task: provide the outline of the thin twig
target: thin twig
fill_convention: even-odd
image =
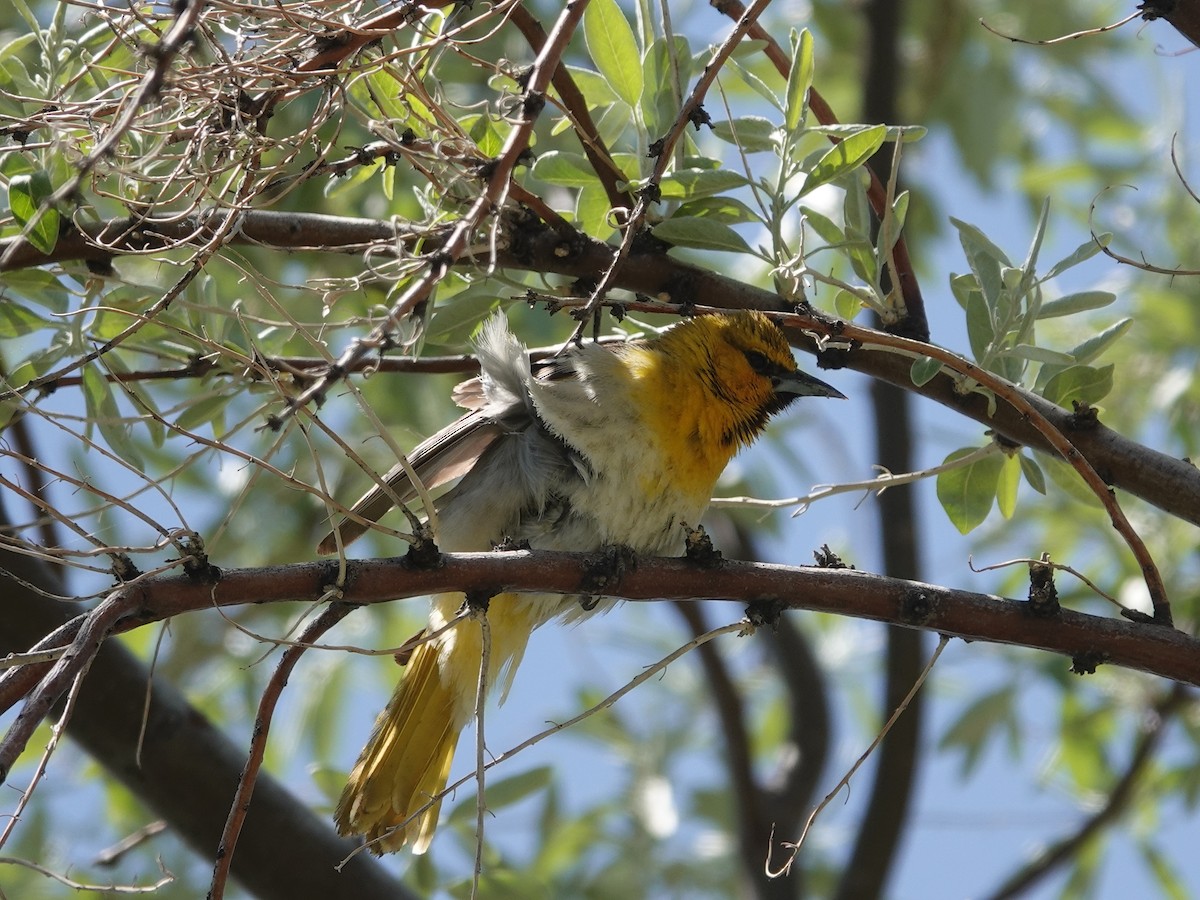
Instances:
[[[983,18],[979,18],[979,24],[990,33],[1015,43],[1039,46],[1052,46],[1086,37],[1095,36],[1117,29],[1143,16],[1141,9],[1114,23],[1067,34],[1051,39],[1031,40],[1008,34],[1000,31],[987,23]]]
[[[701,111],[704,98],[723,66],[769,4],[771,0],[754,0],[751,6],[742,13],[733,29],[713,54],[666,135],[656,142],[651,152],[656,158],[655,166],[645,186],[637,193],[637,200],[622,228],[622,239],[608,266],[593,288],[586,304],[576,314],[579,321],[572,337],[566,346],[581,339],[584,330],[604,301],[622,262],[629,254],[641,230],[650,205],[658,201],[658,186],[672,160],[673,151],[688,126]]]
[[[938,644],[925,667],[903,700],[897,707],[870,744],[833,788],[814,809],[810,814],[797,841],[785,842],[781,845],[792,850],[785,862],[777,869],[772,868],[773,838],[769,847],[764,869],[768,877],[777,878],[787,874],[804,843],[815,820],[850,781],[862,764],[870,757],[914,699],[949,641],[947,635],[941,635]]]
[[[928,340],[929,329],[922,293],[908,250],[905,237],[902,233],[897,239],[893,251],[895,266],[899,275],[897,280],[908,317],[905,323],[906,332],[919,339]],[[764,53],[784,80],[788,79],[792,60],[790,54],[783,50],[774,36],[756,22],[751,28],[750,37],[764,43]],[[882,221],[889,211],[886,189],[872,167],[868,166],[864,168],[870,180],[867,190],[867,198],[877,218]],[[838,125],[840,120],[815,86],[810,88],[808,99],[809,107],[822,125]],[[720,0],[712,5],[728,17],[736,19],[743,15],[745,7],[739,0]],[[835,145],[842,139],[831,133],[827,138]]]
[[[798,516],[806,512],[813,502],[840,494],[864,492],[880,495],[887,489],[912,483],[973,464],[978,461],[1005,451],[994,440],[961,457],[940,465],[897,475],[887,471],[873,479],[835,484],[816,484],[810,493],[805,496],[779,499],[765,499],[743,496],[712,498],[710,506],[716,508],[732,508],[753,507],[767,509],[798,507],[792,515]],[[883,470],[881,466],[873,466],[878,470]]]
[[[28,860],[11,857],[0,857],[0,865],[11,865],[23,867],[36,872],[74,891],[109,894],[152,894],[175,881],[175,876],[164,867],[159,860],[159,866],[163,874],[156,882],[146,885],[91,884],[74,880]]]
[[[305,630],[298,645],[290,647],[283,653],[276,669],[261,696],[247,762],[241,774],[217,852],[208,897],[212,900],[221,900],[229,874],[236,845],[249,810],[257,778],[265,753],[266,743],[275,709],[289,676],[306,648],[304,643],[318,637],[346,616],[354,607],[343,603],[332,603]]]
[[[1129,609],[1115,597],[1104,591],[1090,579],[1074,568],[1068,565],[1054,562],[1048,558],[1048,554],[1043,554],[1043,558],[1039,559],[1025,558],[1017,558],[979,567],[975,566],[972,559],[968,556],[968,565],[972,572],[985,572],[1015,565],[1043,566],[1069,573],[1084,583],[1096,594],[1123,610]]]
[[[541,52],[537,55],[522,98],[521,115],[514,124],[493,164],[483,190],[434,255],[429,258],[427,271],[413,282],[394,303],[381,323],[368,335],[353,342],[329,371],[292,400],[280,415],[281,420],[296,414],[297,410],[323,398],[333,384],[343,373],[384,344],[416,306],[428,298],[435,285],[444,278],[451,265],[465,253],[477,229],[493,211],[501,207],[516,163],[528,147],[535,123],[544,104],[544,93],[587,4],[587,0],[568,0]]]

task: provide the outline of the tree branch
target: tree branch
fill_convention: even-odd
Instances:
[[[744,876],[759,900],[788,900],[795,895],[796,884],[766,877],[762,863],[771,845],[774,822],[769,819],[764,808],[762,791],[755,777],[750,738],[746,728],[745,711],[741,695],[713,641],[696,648],[706,680],[709,694],[716,712],[725,746],[726,767],[735,808],[736,824],[741,846],[738,858],[742,864]],[[674,606],[683,618],[693,637],[699,637],[709,631],[700,604],[676,602]]]
[[[612,588],[612,595],[633,600],[691,599],[718,596],[746,603],[771,599],[786,608],[829,612],[939,632],[967,639],[1024,646],[1071,656],[1074,671],[1084,675],[1105,662],[1189,684],[1200,685],[1200,640],[1161,625],[1130,623],[1062,609],[1051,615],[1040,615],[1026,602],[849,570],[805,568],[727,561],[718,568],[698,567],[683,559],[645,558]],[[514,551],[441,555],[435,568],[418,567],[406,558],[347,561],[340,599],[356,605],[450,591],[586,593],[594,554]],[[311,602],[327,596],[338,575],[337,562],[227,570],[214,584],[179,575],[144,577],[114,591],[102,604],[58,632],[57,639],[71,641],[81,635],[104,638],[93,622],[113,622],[111,633],[119,633],[184,612],[243,604],[300,600]],[[62,687],[87,665],[98,647],[91,642],[74,644],[68,660],[38,668]],[[16,723],[0,745],[0,771],[7,773],[25,747]],[[31,697],[40,709],[56,701],[64,687],[48,690],[44,685]],[[2,698],[9,706],[16,698],[7,693]]]
[[[173,685],[156,679],[148,710],[142,704],[151,673],[117,642],[108,641],[93,651],[94,658],[67,726],[67,733],[153,812],[167,820],[174,832],[204,859],[210,859],[219,838],[245,754],[210,723]],[[329,824],[320,820],[274,779],[262,775],[233,868],[234,878],[261,900],[406,900],[414,899],[384,868],[361,854],[339,872],[333,867],[353,849],[353,844],[337,837]],[[44,567],[30,558],[4,552],[0,580],[10,611],[0,619],[0,653],[23,651],[68,619],[69,607],[28,590],[23,582],[40,583]],[[136,748],[144,716],[147,724],[139,765]],[[281,848],[286,848],[286,864],[281,864]]]
[[[1037,859],[1005,881],[991,896],[992,900],[1009,900],[1024,894],[1068,862],[1077,858],[1082,848],[1105,828],[1117,822],[1128,807],[1137,786],[1159,748],[1166,727],[1175,715],[1192,699],[1191,693],[1178,683],[1155,707],[1153,715],[1146,723],[1136,742],[1132,756],[1126,770],[1114,785],[1103,807],[1085,820],[1076,832],[1063,838],[1040,854]]]
[[[876,752],[867,801],[848,862],[843,866],[836,895],[839,900],[882,896],[896,859],[915,791],[926,694],[918,691],[884,737]],[[862,9],[866,31],[863,121],[874,123],[900,122],[895,98],[905,70],[897,48],[905,4],[899,0],[869,0]],[[895,385],[873,380],[870,391],[875,461],[886,470],[904,472],[913,469],[912,404],[908,394]],[[878,497],[877,509],[884,573],[913,579],[920,575],[916,497],[913,491],[887,491]],[[883,693],[878,721],[887,722],[903,704],[925,668],[924,634],[892,626],[887,629]],[[882,267],[883,290],[891,290],[893,275],[921,296],[903,242],[898,244],[908,268]],[[873,184],[891,183],[893,178],[891,148],[885,146],[869,163]],[[890,204],[873,202],[875,239]],[[922,304],[914,308],[927,341],[928,326]]]
[[[1107,483],[1138,496],[1167,513],[1200,526],[1200,471],[1192,464],[1136,443],[1099,423],[1081,424],[1072,414],[1013,385],[1014,389],[1065,435]],[[779,310],[783,303],[777,294],[657,253],[630,253],[617,269],[614,286],[660,299],[677,298],[699,305],[733,309]],[[85,233],[65,233],[51,255],[40,254],[20,237],[0,240],[0,256],[12,255],[14,269],[69,259],[111,260],[114,252],[164,250],[179,241],[198,240],[204,227],[216,228],[229,213],[216,212],[177,223],[120,219],[88,226]],[[282,249],[358,252],[371,245],[394,251],[397,241],[416,238],[384,221],[333,216],[257,211],[244,213],[230,243],[258,243]],[[911,358],[853,347],[837,355],[836,364],[888,382],[938,402],[1019,444],[1047,452],[1055,451],[1024,415],[1002,403],[990,411],[987,398],[977,393],[961,394],[959,379],[943,372],[919,387],[911,383]],[[581,235],[569,242],[551,228],[525,221],[514,226],[516,239],[508,249],[497,252],[497,263],[507,268],[593,279],[611,264],[615,248]],[[800,331],[790,335],[795,345],[816,353],[814,340]],[[427,235],[425,246],[433,252],[437,240]],[[101,249],[92,234],[104,235]],[[36,380],[19,391],[42,386]]]

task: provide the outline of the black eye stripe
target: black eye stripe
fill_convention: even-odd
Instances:
[[[756,372],[763,375],[767,375],[772,374],[772,370],[776,368],[765,355],[760,352],[753,350],[746,350],[744,354],[751,368]]]

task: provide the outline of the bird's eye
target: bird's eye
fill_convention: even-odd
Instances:
[[[745,351],[745,356],[752,370],[759,374],[767,375],[772,367],[770,362],[765,355],[760,352],[752,350]]]

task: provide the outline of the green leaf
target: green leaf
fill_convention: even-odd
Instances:
[[[1074,357],[1069,354],[1034,345],[1024,344],[1019,344],[1004,351],[1004,355],[1052,365],[1068,366],[1074,363]]]
[[[949,277],[952,294],[964,311],[968,308],[969,296],[973,293],[979,293],[978,280],[973,273],[966,274],[953,274]]]
[[[1041,465],[1051,481],[1070,497],[1086,505],[1098,507],[1102,505],[1100,500],[1096,495],[1083,481],[1073,467],[1059,457],[1047,455],[1041,456]]]
[[[532,177],[549,184],[570,187],[582,187],[597,184],[598,178],[587,157],[580,153],[550,151],[538,157],[531,170]]]
[[[859,297],[848,291],[843,290],[839,290],[835,296],[834,301],[834,309],[838,316],[847,320],[852,320],[863,308],[863,304]]]
[[[996,495],[998,508],[1002,516],[1006,519],[1011,519],[1016,507],[1021,476],[1021,465],[1017,454],[1003,454],[1003,463],[997,483]]]
[[[546,788],[553,780],[554,768],[548,765],[544,765],[500,780],[489,780],[486,785],[486,802],[489,810],[497,810],[514,805],[524,799]],[[472,796],[456,805],[447,820],[456,822],[471,819],[475,816],[477,808],[476,799]]]
[[[752,252],[751,248],[738,233],[728,226],[709,218],[674,216],[655,226],[652,231],[655,237],[678,246],[712,250],[738,252]]]
[[[409,109],[399,100],[401,87],[393,73],[383,68],[372,70],[366,77],[364,85],[372,102],[383,115],[382,117],[396,123],[404,123],[409,117]]]
[[[1077,363],[1086,364],[1098,357],[1130,329],[1133,322],[1132,318],[1123,318],[1098,334],[1084,341],[1071,350],[1070,353]]]
[[[50,327],[50,323],[27,308],[9,299],[0,299],[0,338],[11,338],[26,335]]]
[[[890,224],[893,246],[898,239],[905,225],[911,198],[910,192],[902,191],[895,199],[892,206],[892,220]]]
[[[131,439],[129,427],[121,418],[111,386],[101,369],[95,366],[86,366],[82,373],[82,386],[89,423],[95,425],[111,450],[119,457],[135,468],[144,470],[145,466],[139,452]]]
[[[1048,217],[1050,202],[1048,197],[1043,200],[1035,230],[1035,234],[1025,261],[1020,270],[1022,277],[1027,273],[1034,273],[1038,257],[1043,243]]]
[[[643,78],[643,87],[640,105],[645,131],[652,135],[662,134],[669,128],[678,112],[680,104],[679,95],[686,86],[690,77],[691,55],[689,43],[685,37],[676,34],[670,44],[664,36],[655,39],[645,53],[642,60]]]
[[[1038,320],[1070,315],[1076,313],[1105,307],[1116,300],[1116,295],[1108,291],[1093,290],[1073,293],[1042,303],[1037,315]]]
[[[1043,277],[1043,281],[1048,280],[1100,253],[1103,248],[1108,246],[1114,236],[1110,233],[1103,233],[1083,243],[1069,255],[1053,265]]]
[[[1023,452],[1018,454],[1021,469],[1025,479],[1036,492],[1044,495],[1046,491],[1045,475],[1034,459]]]
[[[677,217],[685,216],[707,218],[729,225],[748,223],[758,223],[762,221],[759,213],[739,199],[728,196],[714,196],[695,199],[680,205],[673,215]]]
[[[827,245],[839,245],[845,242],[846,237],[841,228],[831,218],[816,210],[802,205],[800,210],[805,224],[811,228]]]
[[[23,19],[34,35],[38,36],[40,41],[42,33],[40,22],[29,5],[23,0],[12,0],[12,4],[17,10]]]
[[[981,293],[977,291],[967,294],[966,320],[969,342],[974,360],[982,362],[994,338],[993,326],[987,305]]]
[[[229,405],[231,397],[223,395],[210,395],[189,404],[177,418],[176,427],[188,431],[193,431],[200,426],[210,422],[214,422],[214,431],[222,431],[221,425],[223,421],[218,422],[222,417],[225,410]]]
[[[53,251],[59,233],[60,219],[58,211],[52,206],[41,209],[42,205],[52,196],[53,190],[48,173],[41,168],[33,172],[14,176],[9,183],[9,199],[11,211],[20,224],[26,228],[26,237],[33,246],[41,252],[48,254]]]
[[[967,534],[984,521],[989,513],[996,497],[997,487],[1003,460],[999,453],[981,458],[970,464],[950,469],[939,474],[937,480],[937,496],[951,521],[962,534]],[[977,448],[963,448],[948,455],[943,463],[947,464],[977,451]]]
[[[1013,265],[1004,252],[977,227],[959,219],[951,217],[951,221],[959,231],[960,241],[967,250],[968,258],[976,253],[980,252],[996,260],[1003,265],[1011,267]]]
[[[1053,376],[1047,383],[1043,391],[1043,396],[1049,401],[1070,410],[1073,402],[1092,404],[1098,402],[1112,390],[1114,365],[1110,364],[1099,368],[1082,365],[1072,366]]]
[[[816,125],[807,129],[807,133],[835,136],[843,139],[875,126],[856,124],[839,123],[827,125]],[[905,143],[914,142],[924,137],[927,133],[927,129],[920,126],[910,125],[906,126],[886,126],[885,144],[900,140]]]
[[[737,146],[747,153],[769,151],[774,150],[777,127],[771,120],[758,116],[745,116],[734,120],[723,120],[713,123],[712,128],[714,134],[720,139]]]
[[[451,352],[462,352],[468,348],[468,338],[483,321],[495,313],[502,306],[494,284],[488,281],[478,281],[438,303],[433,315],[426,328],[426,340],[428,345],[435,345]]]
[[[746,178],[739,173],[730,170],[689,168],[676,171],[664,176],[660,183],[662,199],[672,199],[689,200],[722,193],[747,184]]]
[[[749,68],[745,67],[735,58],[730,58],[727,63],[745,82],[748,87],[766,100],[771,107],[782,112],[783,108],[779,98],[769,85]],[[705,59],[700,65],[706,65],[709,60]]]
[[[0,302],[12,301],[11,294],[17,294],[21,298],[45,307],[51,312],[66,312],[72,296],[57,278],[44,269],[19,269],[4,274],[4,292],[0,293]]]
[[[610,105],[620,99],[607,80],[599,73],[593,70],[575,66],[566,66],[568,71],[588,102],[588,106],[594,110]]]
[[[939,743],[939,750],[959,748],[963,751],[961,775],[965,777],[974,769],[990,739],[1002,728],[1008,732],[1010,747],[1017,738],[1018,723],[1014,708],[1015,688],[1007,686],[980,697],[969,705],[948,728]]]
[[[813,38],[808,29],[803,29],[793,39],[792,65],[789,71],[785,111],[785,128],[789,134],[794,134],[806,118],[808,109],[808,92],[813,82],[814,68]]]
[[[1192,895],[1182,880],[1178,871],[1171,864],[1170,860],[1149,842],[1143,840],[1140,844],[1142,855],[1148,867],[1153,874],[1159,886],[1158,896],[1167,900],[1188,900]]]
[[[503,147],[504,140],[496,127],[495,121],[489,115],[479,115],[472,117],[465,117],[461,123],[484,157],[491,158],[497,155]]]
[[[642,61],[633,31],[616,0],[590,0],[584,15],[584,33],[586,44],[594,62],[618,96],[633,108],[639,103],[643,89]]]
[[[599,240],[605,240],[614,233],[615,228],[609,218],[611,206],[607,193],[599,183],[581,187],[576,195],[575,221],[579,228],[589,235]]]
[[[810,172],[800,191],[801,196],[809,193],[816,188],[832,181],[863,165],[881,146],[886,136],[886,126],[879,125],[867,129],[835,145],[824,154]]]
[[[990,310],[997,309],[1003,288],[1001,266],[1013,266],[1004,253],[976,227],[952,217],[951,221],[958,228],[960,241],[969,264],[977,279],[979,287]]]
[[[927,383],[941,371],[941,363],[937,360],[927,356],[914,360],[910,372],[910,378],[915,386],[920,387]]]

